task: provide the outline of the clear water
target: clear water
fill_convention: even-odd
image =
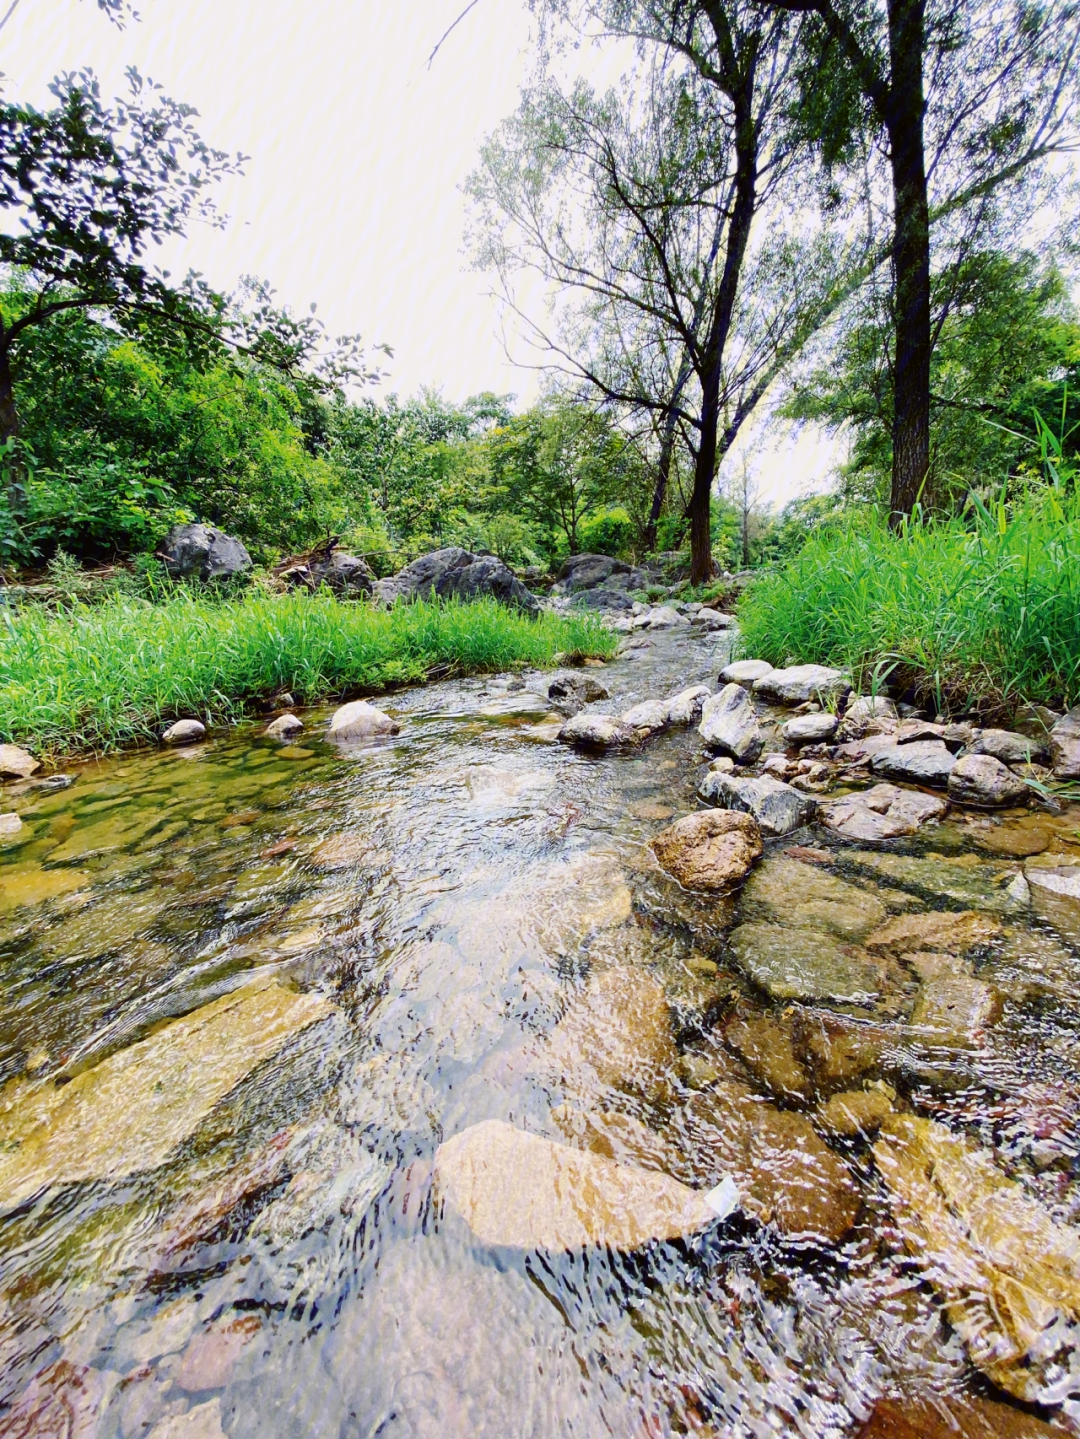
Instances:
[[[859,1223],[838,1245],[795,1243],[745,1219],[631,1255],[490,1251],[436,1201],[430,1171],[440,1141],[490,1117],[565,1141],[551,1110],[563,1104],[630,1115],[682,1148],[682,1178],[715,1183],[715,1165],[687,1139],[688,1056],[716,1051],[715,1020],[771,1007],[724,959],[731,905],[685,895],[649,866],[645,844],[668,818],[691,811],[702,760],[696,731],[667,733],[636,754],[595,758],[570,753],[535,728],[540,717],[505,678],[436,684],[386,701],[403,723],[399,737],[342,754],[318,741],[323,713],[306,715],[307,735],[284,750],[250,727],[189,752],[129,756],[85,766],[65,790],[15,789],[25,829],[0,854],[0,1120],[11,1153],[26,1106],[190,1012],[260,977],[327,998],[329,1010],[230,1087],[153,1167],[122,1175],[88,1175],[0,1205],[0,1433],[184,1436],[600,1436],[854,1434],[878,1395],[984,1389],[934,1295],[906,1258],[864,1142],[837,1141],[864,1201]],[[898,1099],[980,1138],[1062,1220],[1080,1203],[1076,1182],[1080,963],[1039,927],[989,962],[1009,998],[983,1049],[953,1062],[946,1080],[910,1073]],[[611,965],[643,969],[664,988],[678,1058],[651,1088],[564,1051],[556,1074],[535,1061],[545,1035]],[[725,654],[712,640],[670,634],[597,672],[612,691],[612,712],[715,676]],[[1018,866],[980,844],[980,822],[945,824],[905,849],[968,854],[994,886]],[[129,1096],[92,1120],[120,1146],[151,1077],[135,1075]],[[832,849],[844,873],[844,847],[819,828],[782,840]],[[1060,849],[1075,841],[1078,817],[1053,821]],[[891,885],[890,909],[917,902]],[[526,690],[546,691],[547,676],[524,676]]]

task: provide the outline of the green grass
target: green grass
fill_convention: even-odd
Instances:
[[[1024,700],[1065,708],[1080,701],[1080,498],[1050,487],[1012,504],[979,505],[962,518],[914,524],[896,535],[877,519],[817,533],[788,565],[755,581],[739,606],[740,653],[773,662],[818,662],[848,669],[865,692],[892,670],[892,679],[914,687],[921,697],[956,713],[974,707],[989,716],[1006,717]]]
[[[122,597],[57,613],[31,607],[0,622],[0,738],[49,756],[110,749],[156,736],[175,717],[196,716],[211,724],[237,720],[253,701],[284,689],[304,703],[422,680],[429,669],[442,664],[461,674],[496,671],[520,664],[550,667],[558,653],[610,656],[619,640],[589,615],[559,617],[545,613],[535,620],[486,599],[472,604],[419,603],[383,611],[326,597],[251,595],[219,602],[181,592],[156,605]]]

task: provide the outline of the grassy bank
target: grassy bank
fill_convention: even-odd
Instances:
[[[303,703],[420,680],[436,665],[449,665],[457,673],[497,671],[518,664],[550,666],[559,651],[605,656],[614,652],[619,638],[587,616],[562,618],[545,613],[535,620],[488,600],[470,604],[417,604],[381,611],[324,597],[251,595],[225,603],[181,594],[155,605],[122,599],[58,613],[31,608],[0,621],[0,737],[46,755],[102,750],[158,735],[164,724],[179,716],[197,716],[210,724],[238,719],[251,702],[286,688]]]
[[[782,569],[757,579],[740,605],[741,653],[781,664],[788,659],[848,667],[865,690],[894,666],[892,679],[914,687],[924,700],[959,711],[972,706],[1004,718],[1024,699],[1062,708],[1080,702],[1080,500],[1049,490],[1010,506],[982,507],[960,519],[913,525],[904,533],[894,535],[878,520],[820,532]]]

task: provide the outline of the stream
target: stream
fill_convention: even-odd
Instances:
[[[660,871],[647,844],[669,822],[693,811],[705,761],[696,727],[671,730],[632,751],[591,757],[555,743],[545,673],[436,682],[378,702],[402,724],[398,736],[343,750],[322,741],[329,709],[302,712],[306,733],[282,746],[251,723],[193,747],[70,766],[70,786],[7,785],[3,801],[24,823],[0,848],[0,1435],[109,1439],[406,1439],[715,1436],[855,1437],[884,1395],[904,1405],[950,1395],[1080,1433],[1080,1351],[1062,1298],[1050,1350],[1036,1363],[983,1353],[958,1281],[927,1264],[911,1234],[925,1216],[874,1137],[883,1116],[909,1116],[966,1140],[962,1188],[1008,1181],[995,1213],[1038,1214],[1051,1250],[1080,1223],[1080,961],[1067,938],[1015,897],[1025,856],[1080,857],[1080,807],[1002,816],[956,811],[907,839],[859,847],[814,824],[766,844],[753,899],[689,893]],[[706,1191],[734,1170],[747,1203],[729,1218],[623,1252],[602,1242],[565,1250],[489,1243],[443,1195],[435,1168],[439,1144],[489,1120]],[[880,959],[881,991],[864,1002],[773,997],[749,979],[727,939],[741,921],[858,942],[899,918],[978,914],[957,981],[958,1031],[912,1037],[912,1012],[952,948],[934,939]],[[611,690],[610,713],[703,682],[715,689],[728,642],[683,628],[646,637],[594,674]],[[868,1106],[865,1125],[844,1119],[851,1092]]]

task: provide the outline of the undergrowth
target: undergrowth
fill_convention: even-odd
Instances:
[[[755,581],[739,606],[740,653],[776,663],[817,662],[848,669],[864,692],[882,685],[887,677],[942,712],[975,709],[987,715],[1009,715],[1022,700],[1062,708],[1080,701],[1080,499],[1059,483],[1008,502],[1004,497],[989,506],[976,498],[962,517],[914,521],[895,534],[881,520],[865,518],[815,533],[794,560]]]
[[[48,755],[106,750],[158,735],[163,725],[180,716],[196,716],[209,724],[236,721],[253,701],[288,689],[300,703],[418,681],[437,665],[461,674],[496,671],[518,664],[550,666],[558,653],[606,656],[614,652],[619,638],[588,615],[530,617],[487,599],[471,603],[415,603],[385,611],[324,596],[255,594],[224,601],[179,592],[157,605],[125,597],[54,613],[35,607],[4,615],[0,625],[0,738]]]

